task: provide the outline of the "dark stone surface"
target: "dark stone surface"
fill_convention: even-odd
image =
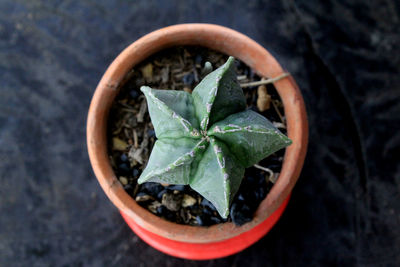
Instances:
[[[317,1],[313,0],[277,1],[96,1],[3,1],[0,7],[0,266],[7,266],[316,266],[400,266],[400,167],[398,160],[400,149],[400,3],[394,0],[378,1]],[[85,121],[91,96],[106,67],[122,49],[144,34],[164,26],[185,22],[208,22],[228,26],[250,36],[273,53],[297,80],[306,100],[310,125],[310,144],[305,166],[286,212],[273,230],[253,246],[233,256],[214,261],[194,262],[172,258],[152,249],[131,232],[102,191],[93,174],[88,159],[85,142]]]

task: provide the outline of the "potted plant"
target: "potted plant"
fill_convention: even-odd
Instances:
[[[277,181],[267,196],[260,204],[251,221],[241,226],[237,226],[230,222],[222,223],[208,227],[182,225],[163,220],[138,205],[132,197],[126,193],[116,176],[109,161],[107,147],[107,120],[110,109],[117,94],[119,86],[126,81],[126,76],[133,67],[155,53],[173,46],[196,45],[210,48],[235,57],[243,61],[262,77],[274,78],[284,76],[284,71],[276,61],[265,49],[244,35],[224,27],[206,24],[184,24],[169,27],[150,33],[132,44],[121,53],[109,67],[101,80],[92,99],[87,122],[87,144],[92,167],[103,189],[112,202],[117,206],[125,220],[135,233],[152,246],[168,254],[180,257],[194,259],[210,259],[226,256],[237,252],[249,246],[266,234],[279,218],[286,206],[292,189],[299,176],[305,156],[308,134],[307,122],[304,104],[300,92],[291,76],[276,80],[275,86],[282,100],[286,117],[288,137],[293,141],[287,149],[284,158],[282,170]],[[217,148],[217,154],[225,149],[218,145],[215,138],[205,133],[210,131],[206,122],[201,128],[201,119],[198,126],[199,131],[192,130],[193,135]],[[229,204],[229,196],[209,196],[217,207],[223,217],[227,215]],[[142,175],[142,180],[157,179],[157,175],[150,175],[160,171],[160,165],[149,163],[148,171]],[[143,88],[148,100],[150,112],[152,104],[157,103],[157,97],[153,97],[157,92],[147,88]],[[243,107],[236,103],[234,112],[223,114],[218,118],[214,119],[213,123],[228,117],[232,114],[243,111]],[[224,133],[223,125],[215,125],[213,136]],[[207,103],[198,109],[209,115]],[[157,137],[162,136],[161,125],[158,130]],[[228,155],[226,159],[238,157],[239,151],[234,156]],[[180,141],[175,141],[175,145],[187,143]],[[229,194],[229,190],[220,190],[220,192]],[[229,59],[227,65],[228,67],[233,59]],[[238,123],[228,123],[229,127]],[[241,169],[233,172],[241,174]],[[164,169],[172,168],[167,164]],[[204,91],[197,96],[204,96]],[[181,119],[176,114],[174,119]],[[243,166],[254,163],[246,162]],[[221,204],[215,204],[223,200]],[[200,190],[198,186],[193,186]]]

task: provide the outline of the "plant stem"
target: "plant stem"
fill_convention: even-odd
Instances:
[[[280,118],[281,122],[284,123],[284,121],[285,121],[283,116],[279,110],[275,102],[276,101],[271,101],[274,108],[276,112]]]
[[[286,72],[274,78],[270,78],[265,80],[258,81],[246,83],[239,84],[242,88],[249,87],[257,86],[261,85],[270,84],[282,79],[290,75],[291,74]]]
[[[268,180],[272,177],[274,173],[271,169],[261,166],[257,164],[252,165],[257,168],[267,172],[269,175]]]

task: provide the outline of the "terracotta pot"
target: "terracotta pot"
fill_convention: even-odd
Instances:
[[[252,221],[239,227],[231,223],[225,223],[208,227],[199,227],[175,224],[160,218],[138,205],[131,196],[127,194],[121,185],[111,167],[107,151],[107,124],[108,114],[113,101],[118,92],[119,86],[128,72],[134,66],[158,51],[174,46],[191,45],[204,46],[235,57],[241,60],[249,66],[259,75],[263,77],[275,77],[285,72],[270,53],[250,38],[233,30],[221,26],[206,24],[182,24],[168,27],[155,31],[141,38],[126,48],[112,63],[108,68],[97,87],[90,105],[87,124],[87,143],[91,163],[98,181],[109,198],[120,211],[124,218],[135,233],[152,246],[170,255],[191,259],[209,259],[227,256],[242,250],[255,242],[265,235],[279,218],[286,206],[291,192],[299,176],[305,158],[308,136],[308,127],[305,108],[302,96],[292,76],[275,82],[275,86],[283,102],[287,121],[288,137],[293,140],[293,144],[288,147],[285,154],[281,173],[276,183],[258,208]]]

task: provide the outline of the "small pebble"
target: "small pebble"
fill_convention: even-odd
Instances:
[[[122,163],[118,165],[118,170],[120,175],[124,175],[128,176],[130,172],[130,166],[126,163]]]
[[[185,85],[187,85],[191,86],[194,82],[195,78],[193,73],[189,73],[187,74],[184,76],[183,76],[182,80]]]
[[[153,74],[153,65],[150,63],[148,63],[148,64],[141,68],[141,70],[142,74],[146,81],[151,81]]]
[[[196,64],[201,65],[202,61],[203,60],[201,55],[196,55],[195,60],[195,64],[198,65]]]
[[[160,206],[156,208],[156,210],[157,214],[161,215],[164,211],[165,207],[164,206]]]
[[[127,185],[128,183],[128,179],[126,177],[122,176],[120,176],[119,178],[119,182],[120,181],[122,185]]]
[[[210,219],[210,220],[212,223],[213,224],[218,224],[222,222],[222,220],[215,216],[211,216]]]
[[[161,79],[162,83],[166,83],[168,81],[169,75],[169,69],[168,67],[166,68],[162,68],[161,71]]]
[[[196,204],[187,208],[190,210],[191,215],[196,215],[200,214],[206,210],[207,209],[205,209],[201,206]]]
[[[188,210],[186,209],[180,209],[179,213],[180,217],[184,220],[182,221],[187,224],[189,221],[191,217],[191,216]]]
[[[257,106],[260,112],[264,112],[264,111],[269,109],[270,108],[271,100],[271,95],[268,94],[267,89],[265,85],[260,85],[257,90],[258,97],[257,100]]]
[[[154,197],[155,198],[157,197],[158,193],[164,189],[163,186],[157,183],[150,182],[146,182],[146,183],[141,184],[140,191],[143,192],[144,192]]]
[[[121,151],[125,151],[128,145],[126,142],[116,137],[115,137],[113,138],[112,139],[112,146],[114,150]]]
[[[210,216],[213,215],[213,211],[206,207],[204,207],[202,211],[204,215],[205,214]]]
[[[162,196],[168,191],[165,189],[161,191],[157,194],[157,197],[158,199],[162,199]]]
[[[240,201],[244,201],[245,199],[242,193],[240,193],[237,195],[237,199]]]
[[[134,178],[135,176],[135,178],[138,177],[139,173],[139,169],[138,171],[135,167],[132,172]]]
[[[168,209],[172,211],[177,211],[180,209],[182,202],[182,200],[183,196],[179,194],[164,193],[162,196],[162,204]]]
[[[131,90],[129,93],[132,98],[135,99],[139,96],[139,94],[137,90]]]
[[[203,222],[202,218],[198,215],[199,216],[195,216],[197,217],[195,218],[197,223],[199,226],[203,226]]]
[[[136,202],[145,202],[150,200],[154,200],[154,198],[152,196],[144,194],[138,194],[135,199]]]
[[[183,191],[185,189],[185,185],[169,185],[167,188],[170,190],[174,190]]]
[[[182,203],[182,207],[187,207],[192,206],[196,203],[196,199],[189,195],[185,194],[184,193]]]
[[[258,189],[254,191],[254,193],[257,203],[261,202],[265,197],[266,196],[264,188],[264,186],[261,186],[257,188]],[[265,182],[265,179],[264,180]]]
[[[188,87],[184,87],[183,89],[185,92],[192,93],[192,90]]]
[[[241,205],[237,203],[233,203],[230,210],[230,215],[232,219],[232,220],[235,224],[240,226],[246,223],[251,221],[253,216],[251,215],[253,215],[250,208],[245,204],[241,204]]]
[[[147,206],[147,207],[152,213],[156,214],[157,212],[157,208],[161,206],[161,203],[157,201],[153,201],[152,203]]]
[[[151,129],[147,131],[148,137],[150,138],[155,136],[155,131],[152,129]]]
[[[204,197],[201,203],[201,205],[202,205],[209,208],[214,211],[215,210],[216,210],[215,206],[209,201],[206,199]]]
[[[121,153],[120,160],[123,162],[127,162],[128,160],[128,158],[127,154],[123,153],[122,155]]]
[[[162,206],[157,207],[156,211],[157,213],[158,214],[163,217],[170,221],[174,221],[176,217],[174,213],[167,209],[165,206],[161,205]]]

